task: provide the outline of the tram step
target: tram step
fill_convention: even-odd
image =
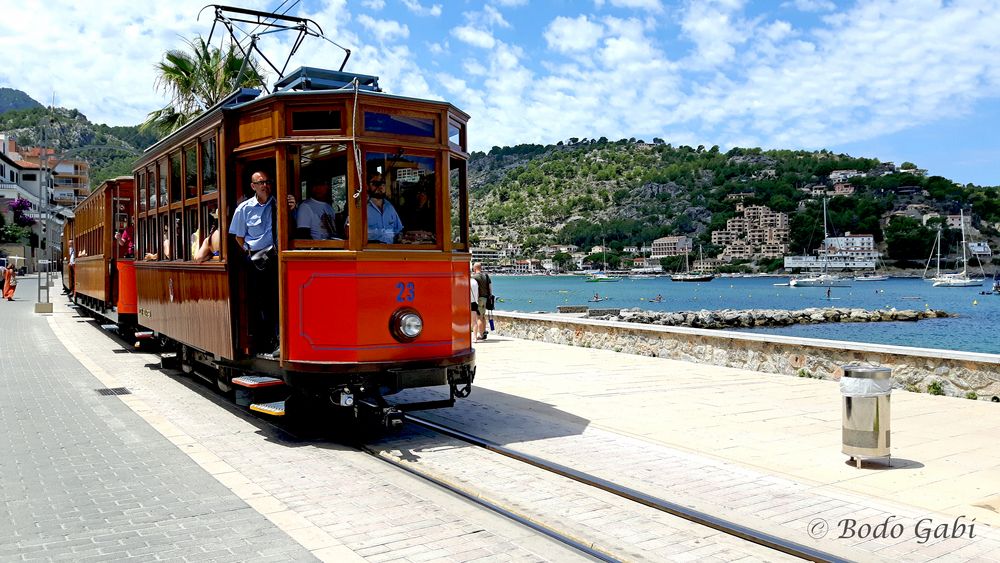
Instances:
[[[169,360],[177,358],[177,353],[175,352],[164,352],[159,354],[160,358]]]
[[[277,401],[275,402],[256,404],[252,404],[249,406],[250,410],[274,416],[285,416],[285,401]]]
[[[238,377],[232,379],[232,384],[248,388],[257,388],[284,385],[284,380],[266,376],[247,375]]]
[[[103,324],[102,323],[101,328],[108,331],[116,331],[119,329],[118,325],[114,324]]]
[[[138,331],[134,333],[136,339],[140,340],[152,338],[154,335],[153,331]]]

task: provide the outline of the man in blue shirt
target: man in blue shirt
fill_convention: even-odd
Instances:
[[[254,172],[251,177],[251,187],[256,195],[240,204],[235,210],[229,229],[239,246],[245,253],[246,262],[251,265],[247,269],[248,287],[254,288],[254,295],[261,297],[250,302],[250,328],[255,350],[274,359],[280,358],[280,350],[277,307],[277,277],[276,242],[274,231],[276,223],[274,215],[276,204],[272,195],[273,185],[265,172]],[[296,204],[294,196],[288,195],[288,208],[294,210]]]
[[[386,200],[385,181],[381,175],[373,175],[368,182],[368,200],[367,212],[368,238],[369,242],[391,244],[403,229],[401,220],[392,203]]]

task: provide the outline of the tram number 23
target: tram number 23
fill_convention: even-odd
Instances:
[[[396,286],[398,293],[396,297],[397,302],[412,302],[415,297],[415,287],[413,282],[398,282]]]

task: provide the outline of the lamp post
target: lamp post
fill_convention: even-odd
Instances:
[[[34,307],[34,313],[53,313],[53,306],[50,300],[51,269],[51,246],[48,241],[50,228],[48,223],[49,211],[48,199],[49,185],[51,178],[51,172],[48,168],[48,154],[46,144],[46,128],[43,122],[41,138],[40,173],[40,193],[39,210],[42,223],[42,236],[41,243],[45,250],[46,260],[44,282],[40,270],[38,273],[37,302]]]

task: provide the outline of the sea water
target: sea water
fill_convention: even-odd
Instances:
[[[914,310],[931,309],[946,311],[958,317],[911,322],[829,323],[738,330],[757,333],[769,333],[791,336],[999,354],[1000,346],[997,330],[1000,318],[1000,295],[979,293],[990,289],[992,281],[988,279],[981,287],[941,288],[921,279],[895,278],[880,282],[852,282],[852,287],[831,287],[829,300],[826,288],[787,287],[788,278],[767,277],[718,278],[707,283],[673,282],[668,278],[623,279],[617,282],[587,282],[584,276],[499,276],[493,275],[493,291],[498,297],[497,310],[529,312],[555,312],[561,305],[581,305],[596,308],[636,308],[655,311],[673,311],[769,309],[797,310],[813,307]],[[607,300],[591,302],[596,292]],[[656,295],[662,295],[662,301],[655,302]]]

